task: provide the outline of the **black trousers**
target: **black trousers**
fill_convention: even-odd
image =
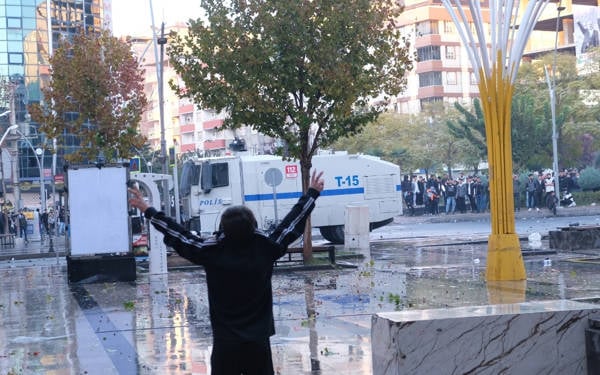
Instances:
[[[223,340],[213,340],[213,348],[211,356],[212,375],[270,375],[274,374],[271,350],[270,341],[267,337],[267,340],[255,342],[242,342]]]

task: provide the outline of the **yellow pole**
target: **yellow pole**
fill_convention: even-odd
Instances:
[[[455,24],[463,44],[468,51],[472,67],[477,71],[479,79],[479,88],[485,120],[486,138],[488,153],[491,223],[491,232],[488,242],[488,253],[486,277],[488,281],[510,281],[527,280],[518,237],[515,232],[512,175],[511,119],[511,107],[514,82],[527,40],[549,0],[533,0],[517,2],[510,0],[499,0],[490,2],[453,0],[441,0]]]
[[[488,240],[488,251],[486,277],[488,281],[526,280],[526,274],[519,241],[515,230],[514,215],[514,204],[512,180],[511,114],[511,109],[513,86],[508,78],[503,77],[501,60],[499,53],[496,62],[492,68],[492,74],[488,79],[481,71],[479,89],[482,100],[482,108],[484,113],[488,154],[491,222],[491,233]]]

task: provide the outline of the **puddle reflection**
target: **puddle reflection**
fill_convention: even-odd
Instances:
[[[600,292],[600,263],[571,261],[577,254],[565,253],[524,257],[528,280],[522,283],[493,285],[485,282],[486,246],[479,244],[444,245],[431,243],[420,246],[399,242],[374,243],[364,259],[350,261],[357,267],[333,270],[277,272],[273,278],[274,303],[273,307],[277,334],[272,338],[274,366],[280,374],[334,373],[362,375],[371,373],[370,327],[372,314],[387,311],[477,305],[531,300],[599,298]],[[29,267],[0,268],[0,374],[25,373],[115,374],[120,373],[210,374],[211,335],[206,288],[203,273],[198,269],[170,272],[168,276],[139,275],[137,282],[68,285],[65,264],[56,265],[48,262]]]

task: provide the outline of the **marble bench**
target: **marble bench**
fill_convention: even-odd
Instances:
[[[586,375],[586,331],[588,320],[600,317],[600,305],[563,300],[492,305],[380,313],[372,316],[372,359],[374,375],[419,374],[435,375],[454,374],[527,374]]]

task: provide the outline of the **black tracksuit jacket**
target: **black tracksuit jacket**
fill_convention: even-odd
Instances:
[[[275,334],[272,301],[273,301],[271,280],[274,262],[285,254],[288,245],[300,237],[303,233],[306,221],[320,193],[311,187],[306,195],[302,196],[271,235],[267,236],[259,231],[255,232],[254,241],[242,246],[235,247],[229,244],[221,233],[217,233],[215,237],[202,238],[189,232],[163,213],[151,207],[145,211],[145,215],[158,231],[163,232],[165,244],[175,249],[178,254],[194,263],[204,267],[206,274],[211,322],[214,340],[231,340],[243,342],[264,340]]]

